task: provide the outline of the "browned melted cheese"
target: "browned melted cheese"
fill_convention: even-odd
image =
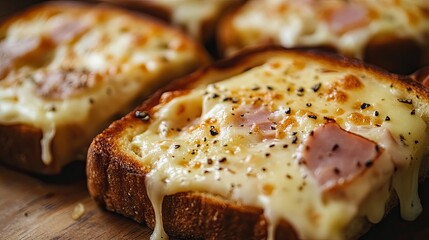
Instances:
[[[426,0],[376,0],[348,1],[336,0],[324,1],[310,0],[306,1],[284,0],[267,0],[263,1],[255,0],[247,2],[236,14],[231,21],[231,28],[236,38],[237,46],[232,46],[225,51],[230,54],[243,47],[256,45],[267,42],[280,44],[286,47],[307,46],[322,46],[333,47],[343,54],[355,57],[362,58],[368,42],[374,38],[384,34],[401,38],[409,38],[421,44],[426,44],[429,31],[429,5]]]
[[[394,87],[382,83],[370,75],[360,74],[345,70],[327,69],[325,65],[295,56],[294,60],[284,57],[274,58],[241,74],[208,85],[202,84],[191,91],[166,93],[162,101],[142,123],[147,128],[131,140],[131,148],[137,158],[150,169],[146,179],[146,190],[155,210],[156,224],[153,238],[167,237],[163,230],[162,219],[162,200],[164,196],[186,191],[207,192],[251,206],[262,208],[269,223],[267,236],[272,240],[276,224],[282,219],[290,223],[302,239],[345,239],[345,230],[355,217],[364,216],[374,223],[381,220],[391,184],[399,197],[403,218],[415,219],[421,211],[416,189],[418,170],[422,157],[427,153],[428,135],[427,125],[414,105],[404,98],[404,93]],[[325,133],[335,137],[326,139],[328,153],[309,150],[316,145],[322,145]],[[369,153],[351,158],[347,148],[358,143],[361,148],[356,153]],[[312,161],[320,155],[322,163]],[[350,164],[343,162],[352,159]]]
[[[42,159],[47,164],[51,163],[50,143],[55,134],[56,129],[62,126],[73,125],[83,126],[82,139],[91,139],[112,115],[122,111],[137,97],[147,95],[169,78],[166,74],[177,76],[188,72],[196,67],[201,54],[195,45],[178,32],[146,19],[142,19],[118,10],[85,6],[77,4],[58,5],[54,3],[50,6],[44,6],[26,13],[16,20],[7,23],[0,28],[0,124],[26,124],[42,129],[43,133],[42,146]],[[200,59],[203,63],[206,59]]]

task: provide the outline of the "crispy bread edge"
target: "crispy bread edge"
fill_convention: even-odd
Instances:
[[[91,138],[81,145],[70,143],[69,140],[81,137],[82,126],[74,125],[65,125],[56,129],[56,133],[50,145],[52,160],[51,164],[45,164],[41,157],[41,142],[43,134],[41,129],[25,124],[0,125],[0,162],[12,168],[31,173],[46,175],[58,174],[68,164],[73,161],[81,161],[85,159],[86,150],[90,143]],[[54,159],[61,159],[61,161],[57,161]]]
[[[187,77],[179,79],[158,92],[122,119],[113,123],[109,128],[95,138],[89,149],[87,165],[88,188],[91,195],[97,203],[106,208],[124,215],[153,228],[154,224],[154,215],[152,206],[147,196],[145,185],[145,175],[148,171],[132,154],[124,151],[124,144],[133,136],[132,134],[139,131],[140,120],[134,117],[136,111],[147,111],[157,104],[162,93],[168,91],[192,87],[192,84],[205,78],[219,79],[239,73],[266,60],[270,56],[278,54],[302,55],[338,66],[361,70],[384,79],[389,79],[389,84],[399,85],[407,91],[417,95],[429,103],[429,91],[420,84],[405,76],[394,75],[376,67],[366,65],[360,61],[346,58],[336,55],[308,50],[287,49],[280,47],[263,47],[249,50],[228,60],[220,61],[212,66],[193,73]],[[267,235],[267,223],[262,214],[262,210],[247,206],[243,206],[235,202],[205,193],[195,192],[173,194],[164,198],[163,207],[163,213],[164,227],[167,233],[174,237],[215,239],[224,238],[255,239],[265,239]],[[297,235],[293,227],[284,220],[276,228],[276,239],[296,239]],[[358,236],[369,230],[370,226],[365,219],[356,219],[355,226],[346,234],[353,237]],[[428,120],[429,110],[425,109],[424,113],[426,122]],[[203,219],[208,216],[214,217],[209,219]]]
[[[86,146],[72,147],[67,147],[74,145],[68,143],[68,139],[74,139],[73,137],[84,126],[70,125],[63,126],[56,130],[57,133],[51,144],[51,149],[53,157],[53,161],[49,165],[45,165],[41,159],[41,147],[40,142],[42,138],[42,130],[36,127],[26,124],[0,124],[0,162],[14,168],[28,172],[43,174],[58,174],[66,164],[76,160],[83,160],[78,157],[73,155],[83,155],[85,159],[87,149],[92,139],[88,139]],[[111,11],[114,13],[123,13],[127,14],[138,21],[146,21],[150,24],[162,26],[180,35],[182,39],[191,42],[196,51],[199,62],[195,62],[193,67],[189,70],[195,70],[199,64],[202,66],[207,65],[211,60],[206,51],[196,41],[177,30],[163,23],[143,14],[135,13],[105,4],[99,4],[79,2],[61,1],[44,2],[17,13],[4,21],[0,23],[0,32],[18,19],[23,18],[31,17],[41,11],[54,12],[66,8],[85,9],[94,7],[98,11]],[[112,118],[103,128],[113,121]],[[132,101],[133,106],[137,105],[135,101]],[[129,107],[126,112],[135,107]],[[62,139],[66,141],[59,142],[58,139]],[[65,132],[63,136],[56,136]]]
[[[242,205],[208,193],[192,192],[185,192],[164,197],[163,203],[163,216],[164,228],[169,235],[180,238],[190,239],[265,239],[267,235],[267,222],[263,215],[262,209]],[[119,213],[136,221],[144,224],[153,229],[155,225],[155,217],[152,205],[147,195],[145,184],[146,169],[128,153],[123,152],[121,147],[123,143],[114,136],[108,133],[103,133],[95,138],[88,153],[87,171],[88,183],[88,190],[97,203],[109,210]],[[298,239],[294,229],[285,221],[281,221],[276,230],[276,239]],[[121,139],[127,142],[128,134],[138,129],[138,126],[133,126],[131,131],[121,132]],[[109,129],[112,133],[120,129],[114,126]]]
[[[42,130],[26,125],[18,124],[20,125],[9,125],[11,126],[0,125],[0,161],[9,166],[25,171],[35,171],[41,173],[54,173],[59,172],[59,167],[55,161],[49,165],[43,164],[41,157],[41,149],[40,142],[42,138]]]
[[[418,42],[410,37],[405,37],[389,33],[380,33],[368,41],[362,52],[364,61],[386,69],[394,73],[401,74],[410,74],[417,70],[425,65],[429,64],[429,37],[426,37],[426,41]],[[242,42],[240,34],[234,28],[233,23],[235,16],[239,14],[244,5],[243,5],[229,12],[221,20],[217,32],[217,43],[220,56],[229,56],[235,51],[249,47]],[[339,53],[338,49],[334,46],[316,46],[293,46],[300,48],[304,47],[332,51]],[[275,42],[268,36],[264,36],[267,38],[257,44],[257,46],[273,44]],[[346,55],[346,53],[341,53]]]

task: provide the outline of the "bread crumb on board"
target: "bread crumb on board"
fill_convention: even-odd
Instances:
[[[78,203],[74,208],[72,213],[71,216],[73,220],[78,220],[83,216],[85,212],[85,208],[83,204],[82,203]]]

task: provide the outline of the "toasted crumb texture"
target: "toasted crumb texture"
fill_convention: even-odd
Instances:
[[[73,220],[79,220],[85,213],[85,208],[83,204],[81,203],[77,203],[72,212],[71,216]]]

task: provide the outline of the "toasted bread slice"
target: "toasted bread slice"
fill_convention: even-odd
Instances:
[[[200,45],[187,37],[182,33],[149,17],[134,14],[111,7],[91,5],[75,2],[50,2],[27,10],[9,19],[0,25],[0,54],[2,58],[0,64],[0,161],[26,171],[47,174],[58,173],[64,165],[79,158],[84,159],[92,138],[119,116],[128,112],[146,97],[172,79],[184,75],[209,62],[209,57]]]
[[[363,59],[367,62],[380,66],[396,73],[409,74],[425,64],[429,64],[429,5],[426,0],[410,1],[406,0],[396,1],[387,0],[377,1],[368,0],[360,1],[344,1],[340,0],[328,1],[288,1],[264,0],[262,1],[249,1],[241,7],[223,19],[219,28],[219,47],[224,55],[229,55],[245,47],[267,44],[279,44],[285,47],[303,47],[322,48],[349,56]]]
[[[213,43],[215,31],[218,21],[227,11],[243,2],[243,0],[176,0],[172,1],[168,0],[146,0],[142,1],[128,0],[99,0],[101,1],[115,4],[135,10],[139,10],[144,12],[161,18],[183,29],[193,37],[202,42],[208,44]]]
[[[429,90],[409,77],[394,75],[364,64],[360,61],[308,50],[289,50],[273,47],[247,51],[231,59],[223,61],[176,81],[158,92],[121,120],[117,121],[95,138],[88,152],[87,172],[89,192],[100,205],[154,228],[154,238],[169,236],[188,239],[339,239],[355,237],[365,232],[372,223],[379,223],[398,195],[402,216],[409,220],[415,219],[421,210],[417,189],[418,177],[423,178],[426,167],[429,141]]]

